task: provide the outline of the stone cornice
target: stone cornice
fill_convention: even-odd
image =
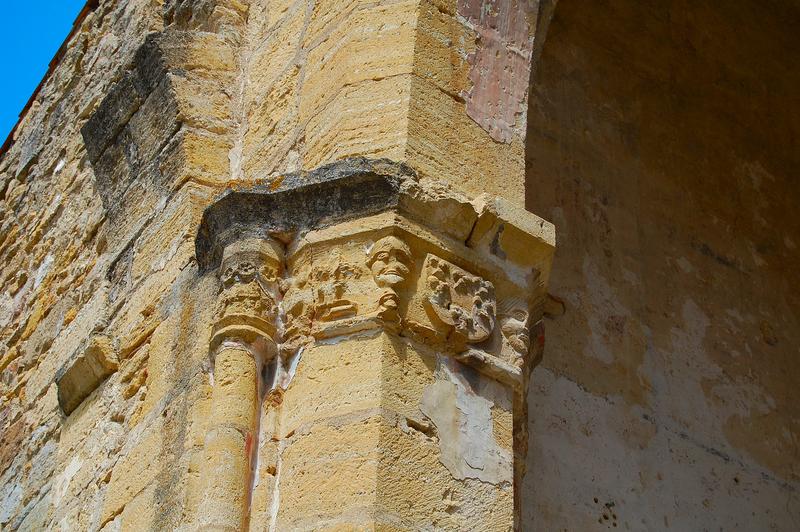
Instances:
[[[339,221],[367,215],[398,207],[403,181],[415,179],[407,166],[386,161],[374,161],[358,158],[327,165],[313,171],[286,175],[278,185],[259,185],[239,190],[228,189],[205,211],[196,241],[196,253],[201,272],[218,266],[222,246],[243,236],[291,235],[303,230],[325,226]]]
[[[555,246],[555,230],[552,224],[500,198],[485,194],[472,200],[444,183],[418,181],[415,173],[406,165],[383,159],[373,160],[358,157],[332,163],[311,171],[288,174],[274,184],[226,190],[205,210],[196,241],[196,253],[201,272],[216,267],[220,259],[220,248],[230,239],[245,235],[292,234],[329,225],[341,221],[393,209],[413,215],[433,215],[427,221],[435,225],[439,222],[447,222],[439,230],[466,241],[471,247],[481,245],[490,230],[501,224],[516,232],[520,247],[529,251],[550,249],[549,258]],[[549,269],[541,272],[549,279]]]
[[[554,247],[554,231],[549,223],[498,198],[483,195],[473,200],[441,183],[420,181],[408,167],[385,160],[372,161],[359,158],[325,166],[311,172],[287,175],[277,187],[258,186],[244,190],[229,190],[205,211],[195,246],[201,272],[217,271],[223,283],[230,256],[241,256],[242,242],[264,242],[264,264],[247,264],[246,268],[263,272],[260,289],[275,306],[270,319],[236,313],[236,326],[246,333],[254,327],[277,343],[285,356],[307,343],[383,329],[451,355],[496,380],[521,390],[531,366],[531,329],[540,320]]]

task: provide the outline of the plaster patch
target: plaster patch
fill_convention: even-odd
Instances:
[[[586,345],[584,354],[611,365],[617,358],[611,348],[611,344],[607,337],[610,319],[612,322],[611,329],[624,328],[624,323],[631,317],[631,313],[620,301],[612,285],[601,273],[599,269],[588,255],[583,260],[583,271],[586,281],[586,286],[590,288],[587,295],[593,308],[602,309],[602,313],[591,313],[586,316],[591,333],[590,342]],[[576,301],[574,306],[580,306],[581,302]]]
[[[707,346],[712,325],[711,319],[693,299],[685,299],[681,309],[682,324],[671,329],[670,333],[672,345],[668,352],[687,354],[691,363],[671,366],[671,370],[682,377],[669,385],[668,391],[675,421],[686,427],[696,427],[691,436],[699,441],[710,442],[715,441],[715,434],[723,433],[725,424],[737,419],[747,419],[752,416],[763,417],[771,412],[770,404],[774,404],[776,399],[759,386],[745,378],[726,371],[708,355]],[[738,311],[729,311],[727,315],[739,315]],[[727,453],[731,449],[721,448]]]
[[[469,371],[450,359],[440,358],[439,362],[441,379],[428,386],[423,393],[420,409],[435,425],[439,436],[440,460],[455,478],[461,480],[472,478],[494,484],[512,481],[512,457],[510,452],[499,447],[494,436],[493,429],[492,408],[497,402],[482,396],[476,395],[465,381],[462,371]]]
[[[525,112],[533,46],[533,35],[528,20],[534,20],[536,10],[530,1],[458,0],[457,12],[477,34],[477,50],[467,57],[470,66],[469,77],[473,84],[471,89],[464,95],[467,114],[497,141],[507,143],[511,142],[517,123],[517,118]]]

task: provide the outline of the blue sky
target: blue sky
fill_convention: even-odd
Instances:
[[[3,81],[0,85],[0,145],[5,140],[8,134],[16,123],[20,112],[46,72],[50,61],[72,28],[72,24],[86,0],[34,0],[25,2],[13,1],[3,1],[3,14],[0,24],[0,72],[4,72]]]

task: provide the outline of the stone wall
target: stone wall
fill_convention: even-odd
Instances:
[[[800,223],[797,215],[800,124],[800,41],[797,36],[800,13],[793,2],[658,2],[561,0],[555,10],[531,92],[527,146],[527,208],[553,221],[560,233],[550,292],[563,301],[563,314],[546,321],[547,343],[542,365],[534,373],[530,399],[532,443],[524,509],[530,530],[736,530],[795,530],[800,522],[800,414],[797,397],[800,332]]]
[[[457,0],[361,2],[185,0],[91,1],[1,157],[0,351],[0,528],[15,530],[277,529],[470,528],[506,530],[518,523],[527,426],[527,378],[541,346],[541,321],[554,243],[554,226],[522,209],[526,89],[539,4],[501,3],[496,11]],[[514,91],[502,92],[498,81],[511,76],[514,68]]]
[[[162,19],[150,1],[136,0],[117,4],[106,3],[86,16],[64,49],[64,53],[17,128],[14,142],[0,161],[0,344],[0,424],[2,432],[0,457],[0,528],[41,529],[47,521],[83,530],[97,519],[98,495],[128,435],[119,422],[120,411],[135,406],[137,389],[144,381],[141,372],[131,371],[124,386],[127,394],[97,404],[63,428],[55,377],[69,359],[87,351],[90,333],[120,318],[124,311],[103,308],[101,301],[115,285],[106,275],[114,258],[108,243],[108,225],[79,129],[132,59],[147,33],[160,29]]]

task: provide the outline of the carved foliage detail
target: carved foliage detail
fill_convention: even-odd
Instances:
[[[289,275],[282,276],[280,252],[261,241],[249,241],[227,248],[218,272],[221,281],[212,342],[212,347],[229,340],[242,340],[255,347],[266,346],[267,352],[279,352],[286,358],[308,343],[382,328],[444,349],[462,361],[496,377],[518,384],[529,360],[531,307],[529,298],[500,275],[496,284],[437,255],[409,245],[408,241],[392,235],[370,242],[368,237],[333,243],[323,242],[293,255],[286,263]]]
[[[496,308],[495,292],[492,283],[461,268],[443,259],[429,254],[426,258],[423,271],[427,293],[424,303],[434,321],[452,329],[449,336],[451,340],[469,343],[476,343],[488,339],[494,329]]]

